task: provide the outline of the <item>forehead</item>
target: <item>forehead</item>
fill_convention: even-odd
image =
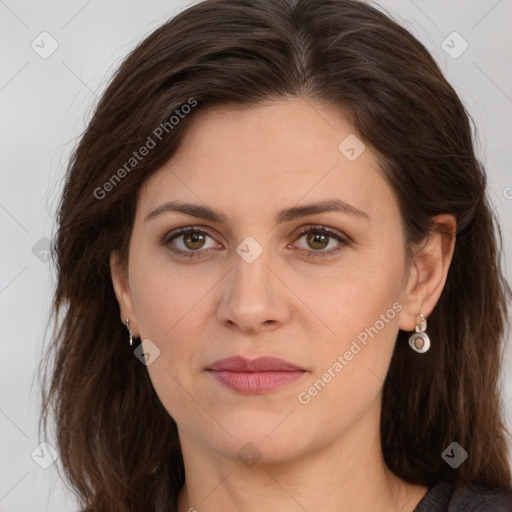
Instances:
[[[183,136],[178,149],[171,159],[147,180],[141,192],[139,204],[145,212],[167,201],[178,200],[207,204],[217,209],[231,211],[234,216],[252,210],[253,215],[272,213],[290,205],[337,198],[349,203],[373,216],[381,215],[383,209],[396,207],[393,195],[381,174],[376,156],[369,147],[365,147],[348,120],[331,106],[311,101],[296,98],[287,100],[269,102],[249,108],[218,107],[195,113]]]

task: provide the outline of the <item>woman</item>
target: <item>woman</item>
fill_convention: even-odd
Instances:
[[[43,397],[43,425],[53,410],[64,471],[86,511],[292,511],[401,511],[512,510],[511,476],[497,384],[510,290],[500,271],[499,230],[487,201],[485,172],[475,157],[468,114],[426,49],[407,31],[376,9],[354,0],[207,0],[185,10],[146,38],[123,63],[104,94],[70,164],[61,203],[54,252],[59,273],[54,312],[60,323],[51,349],[56,358]]]

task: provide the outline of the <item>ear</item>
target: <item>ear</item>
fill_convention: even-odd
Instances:
[[[120,262],[119,254],[116,252],[112,252],[110,256],[110,271],[114,290],[120,310],[120,315],[121,321],[126,327],[126,319],[130,318],[130,328],[134,337],[138,337],[138,326],[130,290],[127,270]]]
[[[399,328],[405,331],[414,331],[416,324],[416,318],[421,312],[427,319],[439,300],[445,284],[454,249],[456,236],[456,220],[454,215],[442,214],[434,217],[434,230],[429,237],[415,248],[415,254],[409,270],[409,274],[403,301],[403,308],[400,313]]]

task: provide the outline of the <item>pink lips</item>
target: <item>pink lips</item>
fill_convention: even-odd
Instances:
[[[281,359],[272,357],[262,357],[250,360],[244,358],[240,356],[236,356],[219,360],[206,369],[223,385],[237,392],[252,394],[258,394],[268,392],[295,381],[301,377],[307,371],[299,367]]]

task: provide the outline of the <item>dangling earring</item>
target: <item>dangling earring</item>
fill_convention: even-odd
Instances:
[[[128,317],[126,320],[126,324],[129,334],[129,340],[130,346],[132,346],[133,340],[132,332],[130,328],[129,323],[130,321]]]
[[[420,313],[417,318],[417,323],[415,329],[416,332],[412,334],[409,338],[409,344],[413,350],[419,353],[423,353],[429,350],[430,346],[430,340],[426,332],[427,322],[423,314]]]

